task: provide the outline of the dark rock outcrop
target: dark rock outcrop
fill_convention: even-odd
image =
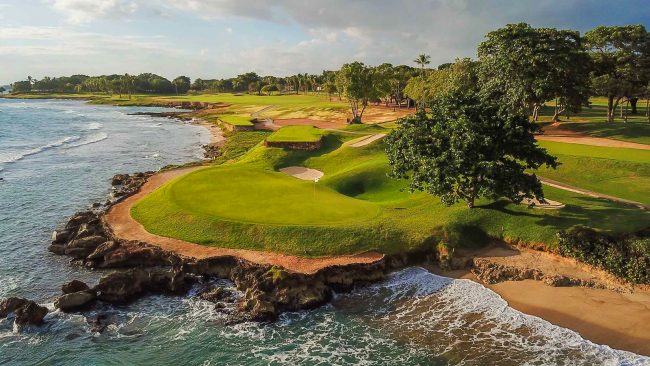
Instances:
[[[61,289],[63,294],[69,294],[81,291],[86,291],[90,289],[90,287],[85,283],[81,281],[77,280],[73,280],[68,283],[64,284]]]
[[[83,308],[89,305],[96,299],[96,293],[92,290],[87,290],[83,291],[79,291],[65,294],[61,296],[54,302],[54,306],[60,309],[65,312],[76,310]]]
[[[97,293],[98,299],[111,303],[126,303],[134,300],[146,293],[160,293],[181,294],[187,292],[190,285],[190,281],[183,271],[156,268],[148,269],[142,269],[138,268],[124,271],[115,272],[102,278],[99,283],[94,289]]]
[[[48,311],[45,307],[38,305],[36,302],[22,298],[11,297],[0,302],[0,318],[6,318],[10,313],[14,313],[16,324],[23,325],[27,324],[38,325],[42,324],[44,318]]]
[[[545,274],[540,269],[524,268],[520,267],[503,265],[489,260],[485,258],[475,258],[471,272],[476,275],[478,279],[487,284],[494,284],[506,281],[519,281],[529,279],[541,281],[550,286],[557,287],[562,287],[577,286],[595,288],[606,288],[605,285],[595,281],[576,278],[563,275],[557,275]]]

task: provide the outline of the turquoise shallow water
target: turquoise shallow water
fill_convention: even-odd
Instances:
[[[229,326],[223,325],[224,315],[216,311],[211,304],[194,298],[149,296],[127,306],[99,308],[82,314],[71,315],[54,312],[47,316],[45,325],[18,330],[10,319],[0,322],[0,365],[243,365],[328,365],[341,364],[390,365],[557,365],[650,365],[650,359],[587,342],[576,333],[511,309],[498,295],[476,283],[436,276],[420,268],[410,268],[394,274],[384,282],[346,294],[337,295],[332,304],[313,311],[284,314],[276,324],[247,323]],[[164,110],[157,108],[95,106],[75,101],[21,101],[0,99],[0,187],[0,297],[15,295],[31,298],[50,306],[63,283],[74,278],[94,282],[102,274],[69,265],[67,258],[51,255],[46,249],[52,229],[65,221],[66,217],[96,201],[103,201],[109,192],[109,178],[116,173],[156,169],[168,164],[194,160],[201,155],[200,145],[210,138],[203,128],[172,120],[128,115],[134,112]],[[111,325],[102,333],[93,332],[85,319],[99,313],[108,314]]]

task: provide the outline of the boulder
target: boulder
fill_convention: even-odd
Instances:
[[[86,291],[90,289],[90,287],[85,283],[81,281],[77,280],[73,280],[68,283],[62,285],[62,293],[65,294],[69,294],[81,291]]]
[[[40,306],[36,302],[22,298],[11,297],[0,302],[0,318],[5,318],[11,313],[15,313],[15,323],[21,325],[28,324],[39,325],[43,323],[43,320],[48,311],[46,307]]]
[[[118,174],[114,176],[111,181],[111,185],[114,186],[122,185],[129,177],[129,175],[127,174]]]
[[[100,279],[99,284],[93,289],[97,292],[97,296],[100,300],[112,303],[124,303],[132,301],[147,292],[158,293],[173,293],[177,294],[185,292],[189,289],[190,282],[183,272],[175,270],[167,270],[158,268],[148,269],[141,269],[137,268],[121,272],[114,272]]]
[[[48,249],[49,251],[56,254],[61,255],[65,254],[65,245],[61,244],[53,244],[48,247]]]
[[[96,265],[101,268],[124,268],[143,267],[170,266],[179,263],[180,259],[173,254],[165,251],[156,246],[149,245],[145,243],[135,241],[124,243],[111,250],[107,246],[102,253],[103,260]]]
[[[65,312],[73,310],[82,308],[88,305],[96,299],[96,295],[93,291],[85,290],[86,291],[81,291],[70,293],[65,294],[61,296],[54,302],[54,306],[60,309]]]
[[[48,312],[48,308],[41,306],[31,300],[30,302],[23,306],[15,310],[15,320],[16,324],[22,325],[26,324],[39,325],[43,323],[44,318]]]
[[[72,231],[68,229],[60,229],[62,230],[57,230],[53,231],[51,238],[52,244],[64,244],[69,240]]]
[[[87,257],[88,260],[103,260],[106,255],[116,249],[120,246],[118,242],[112,241],[107,241],[100,245],[89,255]]]
[[[91,236],[84,237],[77,239],[75,239],[68,243],[67,248],[79,248],[90,249],[92,253],[98,246],[102,244],[108,240],[105,236],[93,235]]]
[[[97,215],[91,211],[86,211],[84,212],[79,212],[73,215],[69,220],[65,227],[67,229],[77,229],[83,223],[88,223],[93,221],[97,219]]]

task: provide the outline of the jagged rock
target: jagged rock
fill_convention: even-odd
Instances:
[[[129,177],[129,175],[127,174],[117,174],[112,178],[111,183],[112,186],[122,185]]]
[[[125,303],[133,300],[147,292],[160,293],[180,293],[188,291],[189,281],[183,272],[174,270],[169,271],[162,269],[132,269],[122,272],[114,272],[102,278],[99,283],[94,289],[97,293],[98,299],[112,303]]]
[[[217,287],[208,290],[202,293],[199,297],[204,300],[216,303],[221,302],[232,302],[235,298],[235,294],[232,290],[221,287]]]
[[[15,310],[15,322],[20,325],[28,324],[39,325],[43,323],[43,318],[47,315],[48,311],[46,307],[41,306],[34,302],[30,300],[26,305],[19,308]]]
[[[81,281],[77,280],[73,280],[63,285],[62,286],[62,293],[65,294],[75,293],[76,292],[89,290],[90,288],[87,284]]]
[[[77,229],[83,223],[87,223],[92,221],[92,220],[97,218],[96,214],[91,211],[86,211],[82,212],[79,212],[72,216],[69,220],[65,227],[67,229]]]
[[[177,264],[179,261],[178,257],[169,252],[164,251],[158,247],[139,242],[127,242],[115,247],[111,250],[107,247],[104,252],[102,261],[97,264],[97,267],[104,268],[125,268],[142,267],[171,266]]]
[[[65,294],[61,296],[54,302],[54,306],[60,309],[65,312],[85,307],[96,299],[96,295],[93,291],[87,290],[85,291],[81,291],[70,293]]]
[[[493,284],[510,280],[518,281],[527,279],[542,280],[544,276],[544,274],[541,270],[537,269],[524,268],[502,265],[483,258],[476,258],[471,272],[476,275],[479,280],[488,284]]]
[[[49,251],[56,254],[61,255],[65,254],[65,245],[61,244],[53,244],[48,247],[48,249]]]
[[[15,322],[20,325],[29,324],[39,325],[43,323],[43,320],[48,311],[45,307],[38,305],[36,302],[22,298],[11,297],[0,302],[0,317],[3,318],[7,317],[12,311],[15,315]]]
[[[95,250],[98,246],[102,244],[108,240],[107,238],[102,236],[96,235],[84,237],[77,239],[73,240],[67,244],[67,248],[78,248],[91,249],[91,252]]]
[[[120,246],[118,242],[112,241],[108,241],[106,242],[105,242],[99,246],[89,255],[87,257],[88,260],[103,260],[103,259],[107,254],[116,249]]]
[[[63,230],[57,230],[53,231],[51,238],[52,243],[55,244],[65,244],[69,239],[71,235],[71,230],[65,229],[61,229]]]

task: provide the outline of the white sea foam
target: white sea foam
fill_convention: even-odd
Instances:
[[[65,145],[71,142],[79,140],[81,138],[78,136],[70,136],[54,141],[45,145],[27,150],[19,151],[12,151],[0,153],[0,163],[13,163],[22,159],[28,156],[34,155],[47,150]]]
[[[83,139],[77,143],[73,144],[67,145],[67,148],[73,148],[91,144],[99,142],[104,140],[108,138],[108,134],[104,132],[98,132],[100,133],[93,134]]]
[[[86,126],[85,127],[86,130],[98,130],[102,128],[103,126],[101,123],[97,122],[94,122],[90,123]]]
[[[352,295],[383,299],[374,308],[380,324],[384,324],[392,334],[418,335],[411,339],[414,346],[430,345],[434,354],[455,362],[474,364],[490,363],[502,357],[518,364],[587,364],[622,365],[650,365],[650,358],[596,344],[584,339],[576,332],[557,326],[537,317],[524,314],[512,308],[496,293],[475,282],[467,280],[455,280],[435,275],[417,266],[392,274],[387,282],[369,287]]]

